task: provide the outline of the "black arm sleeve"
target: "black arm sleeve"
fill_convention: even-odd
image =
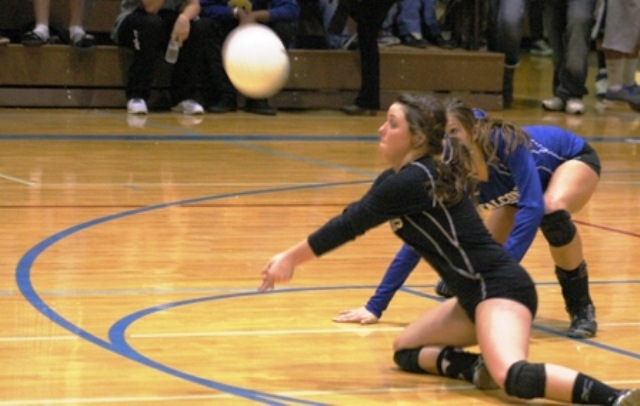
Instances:
[[[377,179],[363,198],[347,207],[342,214],[333,218],[318,230],[309,236],[308,242],[314,253],[319,256],[352,240],[369,230],[385,222],[411,212],[425,205],[426,199],[423,185],[424,175],[421,171],[413,168],[407,168],[397,173],[389,170],[382,173]]]

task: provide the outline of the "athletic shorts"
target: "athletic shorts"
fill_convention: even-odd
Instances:
[[[601,165],[599,157],[594,149],[587,143],[585,143],[584,147],[579,155],[575,156],[573,159],[579,160],[587,165],[600,177],[601,171]]]

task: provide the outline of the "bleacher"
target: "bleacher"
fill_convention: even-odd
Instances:
[[[102,39],[102,44],[89,51],[79,51],[68,45],[50,45],[32,48],[20,45],[18,34],[33,21],[32,4],[19,0],[0,0],[0,29],[12,36],[13,43],[0,49],[0,107],[125,107],[126,101],[123,89],[132,51],[109,44],[107,39],[121,0],[93,0],[88,13],[87,30]],[[381,48],[381,101],[383,106],[389,104],[399,92],[433,92],[444,95],[460,95],[470,104],[490,110],[501,110],[503,55],[495,53],[457,49],[445,50],[435,47],[417,49],[403,46]],[[290,77],[285,89],[271,100],[273,105],[283,109],[338,108],[353,101],[359,87],[359,52],[346,50],[292,49],[290,53],[292,68]],[[154,99],[150,104],[162,105],[166,97],[169,65],[162,63],[161,70],[154,85]],[[65,27],[67,20],[67,0],[52,0],[52,26]]]

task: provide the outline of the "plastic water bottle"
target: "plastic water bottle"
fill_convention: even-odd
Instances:
[[[166,62],[170,63],[171,64],[175,64],[178,58],[180,49],[180,46],[178,41],[173,40],[169,42],[166,52],[165,57]]]

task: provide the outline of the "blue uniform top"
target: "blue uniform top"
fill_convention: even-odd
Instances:
[[[494,137],[494,142],[498,143],[497,156],[499,161],[497,166],[489,166],[489,180],[478,184],[477,199],[481,206],[490,209],[510,205],[519,208],[514,220],[514,226],[504,247],[511,257],[518,261],[522,259],[533,241],[544,213],[543,194],[554,171],[563,163],[579,155],[587,144],[583,138],[563,128],[554,126],[523,126],[523,130],[531,136],[531,147],[520,145],[511,153],[507,154],[504,147],[504,139],[499,132]],[[386,308],[397,290],[401,287],[421,258],[405,243],[390,265],[374,295],[364,307],[379,318]]]
[[[300,8],[296,0],[251,0],[252,10],[269,10],[271,21],[285,21],[298,20],[300,13]],[[201,16],[218,19],[234,19],[233,12],[233,8],[228,5],[229,0],[200,0],[201,10]]]

